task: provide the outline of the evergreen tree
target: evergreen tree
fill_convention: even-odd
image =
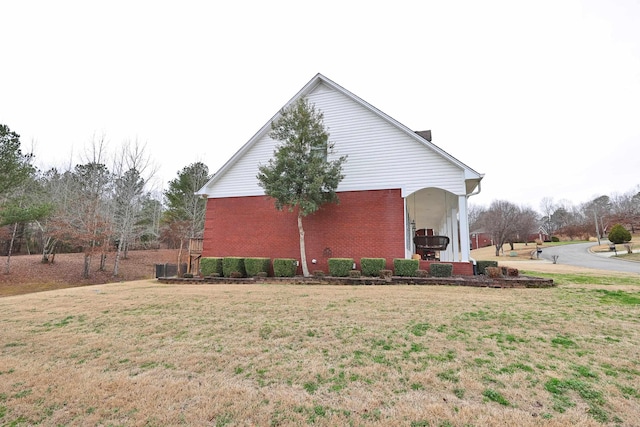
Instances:
[[[274,199],[276,209],[281,210],[286,207],[292,212],[296,209],[302,267],[304,276],[310,276],[306,259],[305,238],[302,218],[317,211],[324,203],[338,202],[336,190],[343,177],[342,166],[346,159],[346,155],[330,161],[329,157],[333,152],[333,146],[329,142],[329,135],[324,126],[322,112],[317,110],[304,98],[300,98],[297,102],[282,110],[278,119],[273,124],[269,136],[279,142],[274,152],[274,157],[265,165],[259,165],[258,184],[264,188],[266,195]]]
[[[0,124],[0,227],[7,225],[11,226],[5,273],[10,274],[10,261],[19,225],[23,228],[28,223],[49,214],[48,206],[38,203],[37,199],[29,196],[36,193],[37,182],[35,178],[36,168],[30,163],[33,159],[33,154],[23,154],[21,150],[20,136],[15,132],[11,131],[8,126]]]
[[[24,182],[35,174],[35,169],[31,163],[33,156],[32,154],[23,154],[20,145],[20,137],[17,133],[10,130],[8,126],[0,124],[0,204],[6,201]]]
[[[168,185],[169,187],[164,194],[167,206],[165,214],[165,223],[169,222],[182,221],[187,223],[187,233],[189,238],[202,237],[204,229],[204,223],[206,207],[206,199],[196,195],[195,193],[206,184],[210,177],[207,166],[200,162],[196,162],[184,168],[178,173],[178,177],[170,181]]]
[[[204,225],[206,209],[206,199],[194,194],[207,183],[210,178],[207,166],[200,162],[196,162],[182,169],[177,178],[169,182],[169,187],[164,194],[167,206],[167,210],[163,213],[163,233],[166,240],[179,241],[178,264],[178,272],[182,274],[181,267],[182,256],[185,240],[192,238],[202,238],[204,233]]]

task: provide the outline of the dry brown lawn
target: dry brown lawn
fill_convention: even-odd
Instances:
[[[570,285],[549,289],[498,289],[433,286],[184,285],[164,285],[150,280],[72,288],[0,298],[0,425],[84,426],[89,425],[157,426],[176,425],[212,426],[251,425],[502,426],[637,425],[640,412],[640,282],[626,282],[620,292],[601,285]]]
[[[0,296],[14,295],[72,287],[145,279],[151,279],[155,277],[154,264],[177,263],[177,250],[160,249],[162,250],[130,251],[127,259],[121,259],[119,265],[119,273],[117,277],[113,277],[114,253],[108,253],[105,271],[99,271],[99,257],[93,257],[91,265],[91,277],[83,280],[82,275],[84,259],[82,253],[68,254],[57,254],[53,264],[42,264],[40,255],[22,255],[12,256],[10,260],[10,274],[5,274],[7,257],[0,257]]]
[[[88,426],[245,426],[334,425],[377,426],[640,426],[640,279],[636,276],[571,268],[524,257],[498,257],[499,264],[522,263],[521,270],[551,274],[560,285],[549,289],[499,289],[438,286],[200,285],[163,285],[152,279],[91,285],[74,278],[70,288],[0,297],[0,425]],[[130,274],[153,275],[153,263],[173,262],[174,253],[139,255],[126,264]],[[33,281],[53,266],[80,275],[81,266],[60,256],[54,265],[27,264]],[[0,289],[42,290],[64,286],[50,274],[32,286],[23,277],[21,284],[0,283]],[[475,253],[475,259],[490,259],[491,254]]]

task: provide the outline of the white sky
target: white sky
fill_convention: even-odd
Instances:
[[[543,196],[579,204],[599,195],[628,192],[640,185],[640,4],[637,0],[445,1],[241,1],[90,1],[0,0],[0,122],[20,134],[26,151],[35,146],[36,162],[42,168],[76,163],[94,138],[105,136],[113,152],[125,141],[145,142],[163,186],[184,167],[196,161],[205,162],[213,173],[303,87],[318,71],[413,130],[432,129],[434,143],[485,176],[481,194],[470,199],[473,204],[487,204],[498,198],[538,209]]]

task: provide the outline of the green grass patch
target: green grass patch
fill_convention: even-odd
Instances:
[[[636,388],[619,384],[616,384],[616,387],[619,389],[623,396],[627,398],[632,397],[639,399],[640,399],[640,393]]]
[[[568,337],[563,335],[559,335],[551,339],[551,341],[552,345],[567,348],[576,348],[578,347],[577,343]]]
[[[598,375],[589,368],[590,367],[578,365],[575,365],[571,367],[576,373],[578,375],[582,377],[589,378],[597,379]]]
[[[318,383],[312,381],[304,383],[303,387],[306,392],[307,390],[307,393],[312,394],[316,392],[319,386]]]
[[[607,304],[635,305],[640,305],[640,293],[632,293],[619,290],[617,291],[611,291],[599,289],[594,291],[601,295],[600,297],[600,301]]]
[[[524,270],[520,272],[524,275],[553,279],[556,285],[578,284],[592,286],[602,285],[606,286],[617,285],[640,285],[640,278],[629,276],[604,276],[588,274],[576,274],[550,273]]]
[[[520,371],[532,373],[534,372],[534,370],[531,366],[521,363],[514,363],[500,369],[499,372],[502,373],[509,373],[509,374],[513,373],[517,371]]]
[[[450,369],[443,371],[436,374],[437,377],[444,381],[447,381],[455,383],[459,382],[458,374],[456,370],[451,369]]]
[[[609,419],[608,415],[601,407],[605,402],[602,393],[592,387],[592,385],[582,380],[573,378],[564,380],[556,378],[551,378],[544,385],[545,389],[553,395],[556,400],[556,404],[554,405],[554,409],[559,412],[563,412],[568,407],[576,405],[567,397],[568,391],[574,391],[584,400],[589,404],[590,410],[590,414],[597,420],[601,422],[605,422]]]
[[[510,404],[506,398],[500,393],[492,389],[485,389],[482,394],[484,397],[490,401],[492,401],[504,406],[510,406]]]
[[[430,329],[430,325],[427,323],[418,323],[416,324],[415,324],[410,327],[410,331],[413,335],[418,336],[424,336],[429,329]]]

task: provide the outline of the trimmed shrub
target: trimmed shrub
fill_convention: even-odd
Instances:
[[[262,271],[258,272],[255,276],[255,277],[264,278],[268,277],[268,273],[264,271]]]
[[[394,261],[394,272],[396,276],[409,277],[416,277],[416,272],[419,267],[419,260],[415,259],[411,259],[396,258]]]
[[[500,267],[496,267],[490,266],[485,268],[485,273],[488,277],[493,278],[503,277],[502,276],[502,270]]]
[[[518,277],[519,275],[519,270],[516,268],[507,268],[507,274],[505,274],[509,277]]]
[[[335,277],[347,277],[352,269],[354,262],[353,258],[328,258],[329,275]]]
[[[477,261],[477,266],[478,274],[481,274],[486,275],[485,271],[486,267],[497,267],[499,262],[495,261]]]
[[[294,277],[296,273],[297,269],[296,260],[287,258],[277,258],[273,260],[273,268],[275,277]]]
[[[240,278],[244,277],[243,273],[242,273],[238,271],[232,271],[229,275],[230,278]]]
[[[248,277],[252,277],[256,276],[261,272],[268,272],[270,265],[270,258],[257,257],[255,258],[245,258],[244,263],[246,273]]]
[[[430,272],[431,276],[436,277],[451,277],[453,269],[453,264],[447,263],[431,263],[430,266]]]
[[[632,237],[630,232],[624,228],[621,224],[615,224],[612,228],[608,235],[608,239],[615,244],[620,244],[631,241]]]
[[[429,275],[429,271],[420,269],[419,269],[417,270],[416,271],[416,277],[422,277],[420,278],[428,277]]]
[[[360,278],[361,276],[361,271],[359,270],[353,270],[349,271],[349,277],[352,278]]]
[[[200,268],[202,276],[218,276],[218,277],[223,275],[223,258],[219,257],[205,257],[200,260]]]
[[[241,278],[246,275],[244,264],[244,258],[240,257],[223,257],[223,273],[224,277],[232,277],[231,274],[233,272],[239,273]]]
[[[361,266],[361,271],[363,276],[374,277],[379,276],[381,270],[386,269],[386,259],[382,258],[361,258],[360,262]]]
[[[324,271],[320,270],[314,270],[312,274],[313,274],[314,277],[320,278],[325,277],[325,275]]]
[[[183,278],[192,278],[195,276],[191,273],[184,273],[183,276]]]

